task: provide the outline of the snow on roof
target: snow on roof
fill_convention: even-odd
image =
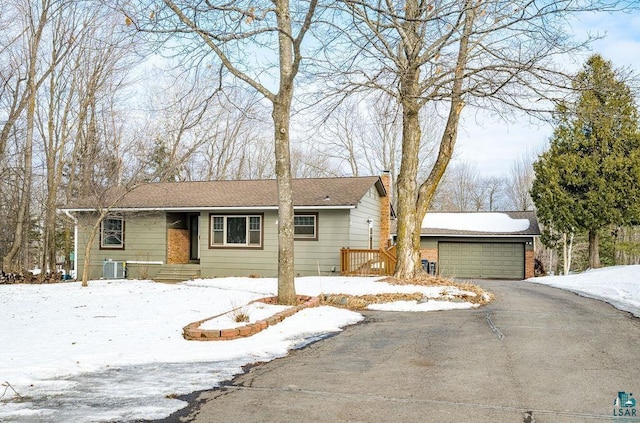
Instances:
[[[530,226],[530,219],[515,219],[505,213],[493,212],[487,213],[427,213],[422,224],[422,228],[444,229],[448,230],[499,233],[504,232],[506,233],[526,231]]]

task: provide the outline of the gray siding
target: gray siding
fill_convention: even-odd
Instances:
[[[300,276],[340,274],[340,248],[369,248],[367,219],[373,219],[373,249],[380,248],[380,198],[376,187],[372,186],[355,208],[323,210],[295,210],[300,213],[317,213],[318,236],[316,240],[296,240],[294,245],[295,259],[295,273]],[[262,212],[229,210],[220,214],[262,215],[262,248],[209,248],[211,225],[209,211],[200,211],[199,216],[199,252],[201,277],[250,276],[277,277],[278,256],[277,241],[277,210],[271,210]],[[99,250],[99,232],[94,241],[91,256],[90,279],[101,278],[103,260],[158,262],[167,263],[167,231],[168,225],[166,212],[162,212],[128,214],[124,216],[125,250]],[[78,262],[78,275],[81,275],[84,256],[84,251],[93,219],[85,214],[79,217]],[[158,264],[129,264],[127,268],[129,278],[153,278],[161,268]]]
[[[209,248],[210,226],[208,211],[201,213],[200,258],[202,277],[243,276],[254,275],[264,277],[277,277],[277,211],[266,211],[263,218],[263,249],[253,249]],[[349,210],[328,210],[318,212],[317,220],[318,226],[318,240],[296,240],[294,246],[296,275],[304,276],[315,275],[319,272],[324,275],[331,274],[334,270],[337,275],[340,270],[340,248],[348,246],[349,224]]]
[[[209,242],[211,229],[209,212],[202,212],[200,216],[200,253],[201,277],[245,276],[254,275],[264,277],[277,276],[277,211],[268,211],[264,213],[262,222],[263,228],[263,248],[209,248]],[[236,212],[238,213],[257,214],[252,212]],[[233,211],[229,211],[224,214],[233,214]]]
[[[359,202],[356,208],[351,210],[349,233],[349,244],[344,247],[364,249],[369,249],[369,244],[368,229],[369,225],[367,219],[373,219],[373,249],[378,249],[380,245],[380,221],[381,217],[380,208],[380,197],[375,186],[372,186]]]
[[[97,279],[102,277],[102,268],[105,260],[122,261],[143,261],[166,262],[167,240],[165,212],[156,212],[154,213],[142,213],[134,215],[130,214],[124,215],[124,249],[118,249],[100,250],[100,231],[97,232],[91,247],[89,279]],[[95,222],[95,215],[88,215],[84,214],[78,218],[79,231],[77,256],[78,262],[77,278],[82,277],[85,255],[85,251],[91,228]],[[159,269],[159,265],[145,264],[128,264],[127,268],[128,278],[144,278],[153,277]]]
[[[437,249],[438,245],[438,240],[434,238],[429,238],[422,236],[420,242],[420,248],[423,249]]]
[[[339,275],[340,271],[340,249],[349,246],[349,209],[345,210],[333,210],[321,211],[318,216],[318,240],[314,241],[308,240],[296,240],[294,245],[295,257],[295,265],[296,273],[302,276],[320,275]]]
[[[301,276],[340,274],[340,248],[368,248],[368,226],[367,219],[373,219],[374,237],[374,248],[378,249],[380,240],[380,198],[376,188],[372,186],[370,190],[358,204],[356,208],[331,210],[295,210],[300,213],[309,212],[317,212],[318,240],[296,240],[294,245],[295,263],[295,274]],[[200,249],[201,277],[245,276],[252,275],[264,277],[277,277],[277,211],[266,211],[263,216],[263,249],[237,249],[209,248],[210,225],[208,212],[202,212],[200,226],[201,230]]]

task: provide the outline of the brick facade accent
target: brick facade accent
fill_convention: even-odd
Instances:
[[[529,250],[525,250],[525,279],[532,278],[535,276],[534,270],[535,262],[535,253],[533,249]]]
[[[189,230],[185,229],[168,229],[167,244],[167,264],[185,264],[189,263],[190,254],[189,235]]]
[[[421,259],[425,259],[430,261],[431,262],[437,262],[438,260],[438,250],[436,249],[421,249],[420,251]]]

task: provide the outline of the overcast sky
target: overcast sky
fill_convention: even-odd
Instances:
[[[552,130],[548,124],[531,124],[526,116],[519,118],[513,123],[506,123],[495,117],[471,113],[466,109],[460,129],[457,150],[453,163],[464,161],[476,166],[479,172],[485,175],[505,176],[515,161],[526,155],[538,153],[545,150]],[[640,11],[632,13],[618,13],[614,14],[602,13],[585,15],[573,25],[577,34],[586,34],[588,30],[593,34],[602,34],[604,38],[593,43],[591,51],[585,52],[580,63],[567,63],[568,69],[579,69],[590,54],[599,53],[606,59],[612,61],[615,68],[632,68],[635,74],[640,73]]]

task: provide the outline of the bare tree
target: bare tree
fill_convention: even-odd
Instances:
[[[223,87],[220,73],[211,73],[212,67],[184,69],[173,61],[169,61],[158,69],[145,69],[144,74],[153,76],[144,82],[144,101],[141,107],[137,138],[141,139],[138,158],[146,163],[147,181],[217,180],[245,178],[253,172],[248,167],[255,144],[266,142],[261,136],[265,129],[262,117],[267,112],[256,94],[240,87],[228,86]]]
[[[502,196],[504,180],[498,177],[483,177],[474,164],[467,162],[463,162],[449,166],[438,188],[431,205],[431,210],[446,211],[494,211],[502,208]]]
[[[319,144],[321,150],[339,163],[342,167],[346,167],[348,172],[352,175],[356,176],[360,176],[360,167],[363,163],[358,159],[366,154],[367,136],[367,125],[365,115],[360,109],[360,102],[352,100],[347,100],[333,111],[333,112],[324,123],[321,132]]]
[[[292,148],[291,157],[292,175],[297,178],[310,178],[331,177],[340,175],[339,167],[333,164],[330,156],[317,151],[308,146],[301,146]]]
[[[222,91],[220,78],[211,77],[210,72],[201,72],[196,68],[182,70],[174,67],[167,70],[163,69],[159,72],[155,72],[152,80],[147,80],[146,100],[148,113],[147,131],[145,135],[148,140],[153,140],[153,145],[144,146],[147,153],[146,161],[149,181],[176,181],[186,179],[187,167],[194,154],[210,141],[210,131],[202,129],[206,126],[212,127],[218,120],[214,113],[218,111],[218,96]]]
[[[107,90],[106,85],[118,86],[119,78],[130,61],[125,61],[128,55],[127,45],[115,34],[115,25],[104,25],[110,18],[108,11],[97,7],[88,8],[79,3],[69,3],[64,7],[59,8],[51,18],[51,33],[48,50],[51,62],[57,64],[48,75],[45,89],[38,96],[38,113],[37,128],[43,154],[46,179],[46,194],[40,203],[43,208],[42,244],[42,259],[40,263],[43,273],[47,270],[53,271],[56,265],[58,218],[56,211],[62,198],[61,191],[64,173],[72,178],[76,163],[71,160],[74,143],[84,123],[81,118],[86,107],[95,107],[96,102],[101,102],[100,113],[113,117],[113,110],[107,106],[115,93]],[[71,196],[73,184],[67,184],[67,194]],[[102,139],[107,136],[106,126],[102,125]],[[86,168],[95,169],[95,162]],[[74,46],[70,52],[66,46]],[[71,248],[68,240],[67,249]]]
[[[275,177],[275,170],[273,162],[274,150],[273,142],[255,134],[253,137],[247,140],[250,146],[250,150],[246,152],[241,159],[243,173],[236,175],[240,178],[253,179],[266,179]]]
[[[26,116],[26,130],[23,147],[23,161],[24,169],[14,236],[11,247],[3,259],[3,271],[22,271],[22,264],[15,260],[22,245],[30,216],[31,188],[33,173],[33,149],[37,91],[43,80],[40,75],[39,60],[39,55],[44,36],[45,28],[49,21],[52,10],[56,5],[48,0],[42,0],[39,4],[27,2],[21,5],[25,14],[24,25],[25,31],[23,32],[25,49],[26,67],[24,78],[26,85],[19,105],[15,102],[14,115],[9,117],[13,122],[7,121],[0,137],[0,156],[4,154],[6,143],[4,129],[11,130],[10,125],[15,125],[15,121],[24,109]],[[50,73],[56,64],[50,64],[45,74]],[[14,96],[15,101],[20,97]]]
[[[207,113],[205,122],[198,130],[198,137],[206,138],[202,151],[190,166],[194,175],[199,174],[196,170],[196,163],[200,163],[200,168],[206,172],[197,177],[206,180],[239,179],[248,179],[255,178],[254,174],[259,172],[252,167],[260,164],[253,159],[260,155],[261,150],[267,149],[268,153],[265,157],[266,164],[272,163],[273,151],[273,142],[263,135],[268,129],[260,117],[265,115],[268,111],[258,102],[255,94],[234,87],[225,91]],[[275,172],[271,171],[266,177],[273,177]]]
[[[302,43],[312,23],[318,0],[296,3],[295,7],[291,7],[288,0],[277,0],[260,2],[239,0],[224,3],[163,0],[163,2],[150,2],[149,7],[138,11],[126,10],[128,22],[139,28],[165,36],[170,36],[176,42],[184,41],[181,45],[187,54],[193,52],[196,39],[199,46],[205,46],[209,53],[213,53],[231,75],[260,94],[271,103],[275,146],[275,167],[278,191],[278,301],[283,304],[293,304],[297,301],[294,280],[292,177],[290,151],[290,123],[295,81],[302,62]],[[245,53],[252,50],[265,52],[266,66],[258,60],[250,60]],[[274,58],[272,52],[277,52]]]
[[[91,266],[91,253],[94,245],[95,239],[98,234],[105,219],[114,214],[113,209],[120,200],[142,183],[136,178],[135,178],[116,187],[111,186],[107,181],[98,182],[94,178],[93,183],[93,193],[87,197],[80,199],[80,201],[90,205],[91,208],[95,208],[95,213],[87,216],[90,220],[88,221],[90,226],[88,232],[87,240],[84,246],[84,259],[82,276],[80,277],[82,287],[87,287],[89,280],[89,274]],[[132,173],[142,176],[141,169],[137,169]]]
[[[483,207],[481,202],[478,206],[477,202],[479,183],[479,178],[477,170],[473,165],[467,162],[463,162],[449,168],[445,174],[443,180],[443,185],[447,186],[446,193],[450,200],[450,211],[469,211],[474,210],[478,211]]]
[[[483,196],[485,200],[486,210],[491,211],[504,209],[503,206],[504,184],[505,182],[503,178],[493,176],[485,178],[481,181]]]
[[[132,154],[131,150],[136,148],[136,144],[125,138],[125,126],[118,120],[114,101],[115,93],[109,91],[114,88],[111,84],[106,84],[108,101],[101,105],[106,107],[104,115],[100,115],[101,119],[95,118],[90,119],[90,125],[96,125],[95,132],[104,135],[96,139],[96,145],[101,149],[100,159],[93,163],[94,167],[88,182],[82,183],[82,190],[90,194],[80,197],[81,200],[90,199],[86,207],[95,208],[96,212],[90,226],[87,242],[84,246],[84,257],[83,272],[81,276],[81,286],[86,287],[88,284],[91,254],[95,239],[105,218],[109,217],[113,212],[114,206],[127,194],[145,181],[145,174],[143,170],[144,163],[141,161],[126,163],[124,157]],[[68,185],[68,192],[74,192],[73,185]]]
[[[57,225],[56,210],[58,203],[58,190],[60,186],[63,171],[69,151],[72,122],[71,109],[77,87],[73,86],[73,78],[68,70],[73,67],[76,61],[68,54],[49,75],[47,79],[47,94],[40,96],[38,124],[39,135],[43,142],[42,149],[45,159],[44,165],[46,172],[46,192],[41,202],[43,206],[42,249],[42,257],[40,263],[42,279],[48,270],[52,272],[56,269],[56,229]],[[68,36],[76,37],[75,29],[80,23],[74,18],[72,10],[69,17],[61,13],[51,19],[54,28],[51,40],[50,53],[52,61],[58,61],[57,56],[64,51],[64,44],[72,43]]]
[[[512,210],[516,210],[525,211],[534,209],[534,204],[530,194],[534,178],[533,163],[536,157],[531,153],[526,153],[512,164],[509,175],[506,181],[505,193],[509,206]]]
[[[395,98],[384,93],[373,93],[377,95],[367,96],[357,101],[353,98],[348,98],[333,110],[324,123],[320,136],[322,140],[319,144],[322,150],[341,163],[346,163],[347,173],[355,176],[378,174],[382,171],[389,171],[392,187],[396,185],[397,176],[401,166],[402,120],[402,115],[400,106]],[[419,150],[419,174],[423,175],[432,163],[435,150],[433,129],[438,127],[438,118],[428,107],[422,110],[422,138]]]
[[[532,99],[545,98],[552,90],[566,87],[561,73],[553,63],[553,56],[573,51],[582,45],[572,43],[566,33],[565,20],[568,15],[587,10],[611,10],[622,3],[617,1],[594,1],[583,3],[570,0],[537,1],[525,0],[445,1],[428,3],[417,0],[402,2],[372,2],[357,0],[345,0],[342,4],[348,12],[339,16],[338,25],[344,28],[345,20],[350,19],[350,26],[342,33],[351,51],[357,50],[361,57],[355,61],[349,53],[344,61],[330,60],[338,66],[331,71],[355,90],[373,89],[383,91],[396,98],[402,108],[403,123],[402,162],[397,185],[398,207],[396,278],[410,278],[423,273],[419,255],[421,224],[454,151],[462,109],[468,104],[499,110],[503,106],[516,107],[533,112]],[[428,176],[418,181],[419,146],[421,139],[420,111],[428,103],[438,103],[446,116],[444,128],[441,132],[439,150]]]

